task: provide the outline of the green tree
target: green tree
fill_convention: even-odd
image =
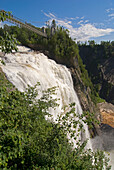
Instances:
[[[8,32],[4,32],[4,34],[2,38],[0,35],[0,48],[2,52],[7,53],[11,53],[14,49],[16,52],[18,48],[17,47],[17,41],[14,37],[14,36],[9,34]]]
[[[14,37],[13,35],[9,35],[9,34],[6,30],[3,35],[4,36],[0,36],[0,48],[2,52],[8,53],[12,52],[12,50],[18,51],[17,50],[17,46],[16,45],[17,41]],[[1,12],[0,10],[0,21],[2,21],[2,22],[6,20],[6,19],[10,17],[10,12],[6,12],[2,10]]]
[[[104,155],[104,153],[99,151],[95,152],[95,153],[89,150],[85,151],[86,141],[84,143],[80,143],[80,141],[77,141],[78,134],[76,136],[76,130],[79,124],[78,133],[82,129],[82,119],[80,116],[80,120],[74,121],[71,115],[78,117],[78,113],[75,113],[74,103],[64,108],[64,116],[63,114],[57,118],[58,124],[44,118],[47,114],[51,118],[49,111],[49,107],[54,108],[58,105],[57,100],[52,98],[55,93],[55,88],[48,89],[47,91],[42,92],[42,97],[38,99],[37,97],[38,93],[37,87],[39,84],[34,87],[30,87],[24,92],[20,92],[17,90],[8,90],[8,87],[1,86],[0,91],[0,168],[3,169],[39,169],[75,169],[103,169],[104,164],[108,169],[107,159]],[[68,132],[75,141],[77,147],[74,149],[72,149],[73,143],[69,144],[67,137]],[[73,124],[74,129],[70,129]]]
[[[52,20],[51,28],[52,26],[52,28],[56,28],[56,24],[55,20]]]

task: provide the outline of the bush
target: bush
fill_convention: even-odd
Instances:
[[[2,86],[0,89],[0,168],[3,169],[52,169],[98,169],[102,169],[105,164],[107,167],[107,160],[102,152],[99,151],[95,153],[89,150],[85,151],[86,141],[81,144],[77,139],[78,133],[76,137],[75,134],[76,128],[79,124],[80,129],[78,131],[82,130],[82,126],[81,120],[76,121],[72,120],[71,115],[78,116],[75,112],[74,104],[70,104],[70,110],[66,112],[65,109],[68,110],[69,107],[64,109],[66,115],[58,117],[58,122],[56,124],[45,119],[46,115],[50,116],[49,110],[48,112],[49,107],[55,108],[57,105],[56,100],[51,97],[52,94],[55,94],[55,88],[48,89],[48,90],[42,93],[42,97],[38,100],[36,97],[38,93],[36,87],[29,87],[26,92],[19,92],[17,89],[12,91],[11,89],[10,92],[7,88]],[[76,144],[77,148],[72,149],[73,144],[68,142],[67,135],[68,132],[70,132],[70,136],[75,139]],[[74,128],[75,129],[71,130],[72,122],[74,124]],[[68,122],[69,118],[71,120]],[[62,122],[62,125],[59,123]]]

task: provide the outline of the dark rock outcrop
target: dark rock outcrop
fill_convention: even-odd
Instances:
[[[114,84],[114,58],[110,58],[108,59],[103,63],[101,71],[102,71],[103,79],[107,81],[107,82],[112,84],[113,86]]]
[[[85,87],[79,73],[79,67],[78,69],[70,68],[70,71],[73,79],[74,87],[75,90],[77,94],[81,104],[83,110],[85,111],[94,112],[94,109],[95,107],[91,99],[89,94],[91,90],[90,90],[89,86],[88,88]]]
[[[114,57],[112,58],[110,58],[105,61],[100,67],[101,68],[102,80],[102,86],[100,92],[100,96],[105,99],[106,99],[106,101],[111,103],[114,104]]]
[[[91,90],[89,87],[86,88],[80,76],[80,70],[78,65],[77,64],[77,68],[70,68],[70,71],[73,79],[74,87],[75,90],[77,94],[81,105],[84,112],[96,113],[95,114],[95,119],[96,119],[100,121],[101,120],[100,116],[101,117],[100,113],[97,107],[92,101],[90,96]],[[100,128],[98,124],[93,124],[95,123],[91,122],[92,126],[93,127],[89,129],[91,136],[92,137],[96,137],[94,136],[100,135],[101,131],[100,133]]]

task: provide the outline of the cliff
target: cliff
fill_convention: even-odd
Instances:
[[[113,42],[104,42],[104,43],[93,45],[95,46],[87,45],[79,45],[79,53],[85,65],[94,86],[99,94],[101,98],[105,99],[108,103],[110,103],[114,104],[114,51],[114,46]]]
[[[102,76],[102,80],[101,78],[102,82],[102,86],[100,92],[101,97],[105,98],[106,100],[107,101],[113,104],[114,104],[114,57],[112,57],[108,59],[103,62],[102,63],[100,67],[101,74]]]

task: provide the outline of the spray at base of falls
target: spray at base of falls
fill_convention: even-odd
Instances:
[[[41,86],[40,85],[41,91],[52,87],[56,87],[59,89],[56,91],[57,95],[56,98],[61,100],[58,100],[59,107],[54,111],[53,109],[52,114],[54,121],[56,120],[59,113],[61,113],[61,108],[67,105],[75,102],[76,104],[76,112],[80,115],[82,114],[82,110],[77,96],[75,91],[74,91],[72,78],[70,73],[68,69],[64,66],[62,65],[56,64],[56,62],[47,58],[44,54],[40,53],[38,54],[34,52],[31,52],[27,53],[21,53],[9,54],[5,55],[4,61],[7,65],[1,65],[3,71],[6,75],[8,79],[18,90],[23,91],[27,88],[28,85],[32,86],[36,85],[37,82],[40,82]],[[89,139],[86,147],[92,149],[88,127],[86,124],[83,124],[85,131],[83,135],[83,140]],[[81,139],[81,134],[80,137]],[[74,146],[75,148],[75,143]]]

